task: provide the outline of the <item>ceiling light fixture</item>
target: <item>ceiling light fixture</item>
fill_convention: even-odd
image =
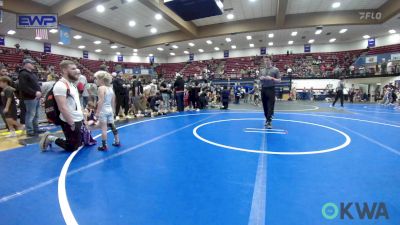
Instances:
[[[198,51],[202,53],[203,52],[205,51],[202,49],[198,49]]]
[[[336,39],[334,38],[332,38],[328,41],[331,43],[336,41]]]
[[[157,29],[156,28],[152,28],[151,27],[150,32],[154,34],[155,33],[157,33]]]
[[[255,46],[253,45],[255,44],[251,43],[249,45],[251,48]]]
[[[179,47],[176,45],[171,46],[175,49],[177,49]]]
[[[247,40],[251,40],[252,38],[253,37],[249,35],[247,36],[246,37]]]
[[[162,19],[162,15],[160,14],[156,14],[155,17],[156,20],[161,20]]]
[[[55,33],[59,32],[58,31],[57,29],[50,29],[49,32],[54,34]]]
[[[133,27],[137,24],[136,23],[134,20],[130,20],[132,21],[129,21],[128,25],[131,27]]]
[[[291,36],[296,36],[298,32],[297,31],[293,31],[291,34]]]
[[[275,34],[272,33],[268,34],[268,36],[269,38],[273,38],[275,36],[273,35]]]
[[[94,51],[98,53],[103,51],[100,49],[97,49]]]
[[[210,45],[211,43],[212,45],[212,41],[211,40],[207,40],[206,43]]]
[[[11,30],[10,30],[6,33],[9,35],[14,35],[16,32],[17,31]]]
[[[232,49],[236,49],[236,45],[232,45],[231,47]]]
[[[101,44],[102,42],[98,40],[93,42],[93,43],[97,45]]]
[[[117,45],[113,45],[109,47],[113,49],[119,48],[118,47]]]
[[[225,39],[227,43],[228,42],[231,42],[232,41],[231,38],[230,39],[229,37]]]
[[[340,30],[339,33],[343,33],[347,32],[348,29],[344,28]]]
[[[80,35],[76,35],[72,37],[75,39],[81,39],[83,37]]]
[[[312,42],[313,44],[315,40],[313,39],[311,39],[307,42],[311,44]]]
[[[269,46],[273,46],[273,42],[269,42],[268,44]]]
[[[187,44],[192,47],[196,45],[195,44],[190,42],[190,43]]]
[[[289,43],[287,44],[291,45],[295,42],[291,40],[287,42]]]
[[[189,54],[189,52],[188,51],[184,51],[184,54]]]
[[[337,8],[341,6],[341,3],[339,2],[335,2],[332,4],[332,8]]]
[[[160,51],[164,51],[164,49],[160,47],[158,47],[157,50]]]
[[[78,46],[79,49],[84,49],[86,47],[83,45]]]
[[[391,35],[392,34],[396,33],[396,30],[392,29],[388,31]]]
[[[366,39],[370,38],[370,36],[368,35],[364,35],[363,38]]]
[[[215,47],[214,50],[219,51],[221,49],[219,47]]]
[[[230,20],[234,19],[234,15],[231,13],[230,12],[227,16],[227,19]]]
[[[102,5],[98,5],[96,8],[96,10],[100,13],[104,12],[105,11],[105,7]]]
[[[175,53],[173,52],[170,53],[171,56],[175,56]]]

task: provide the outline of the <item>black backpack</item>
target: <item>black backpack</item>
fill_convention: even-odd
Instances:
[[[57,82],[56,82],[51,89],[46,95],[46,97],[44,102],[44,106],[47,119],[49,123],[52,123],[56,125],[61,125],[62,121],[60,118],[60,111],[57,104],[53,91],[54,87],[55,86]],[[64,82],[60,81],[60,82],[64,83],[67,87],[67,90],[66,97],[70,96],[73,97],[70,94],[70,89],[68,84]]]

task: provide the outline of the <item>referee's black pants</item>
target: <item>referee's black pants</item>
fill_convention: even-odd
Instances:
[[[275,87],[263,87],[261,91],[261,96],[263,107],[265,117],[268,123],[272,121],[272,116],[274,113],[275,95]]]
[[[344,99],[343,90],[339,90],[336,92],[336,96],[334,101],[332,105],[335,106],[335,105],[339,98],[340,98],[340,101],[342,108],[343,106]]]

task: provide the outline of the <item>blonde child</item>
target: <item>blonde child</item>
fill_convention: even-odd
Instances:
[[[103,151],[108,150],[107,143],[107,126],[110,127],[114,135],[114,139],[113,146],[120,146],[120,142],[117,129],[114,124],[114,114],[113,109],[115,109],[115,95],[112,88],[111,83],[112,77],[108,72],[104,71],[99,71],[94,74],[98,88],[98,100],[96,113],[96,117],[98,118],[102,132],[102,145],[98,147],[98,150]]]
[[[5,104],[3,113],[4,113],[5,118],[7,125],[10,130],[10,135],[6,136],[8,137],[16,137],[16,135],[14,127],[17,127],[20,131],[22,128],[21,124],[17,121],[17,112],[16,103],[14,95],[15,89],[10,86],[12,82],[10,78],[6,76],[2,76],[1,78],[0,76],[0,86],[3,90],[1,93],[2,102]]]

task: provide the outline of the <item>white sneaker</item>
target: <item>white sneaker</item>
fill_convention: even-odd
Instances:
[[[46,151],[48,147],[51,143],[50,139],[49,141],[50,132],[45,132],[41,138],[39,142],[39,146],[42,152]]]
[[[12,138],[17,137],[16,133],[14,132],[9,133],[11,134],[4,136],[7,138]]]

